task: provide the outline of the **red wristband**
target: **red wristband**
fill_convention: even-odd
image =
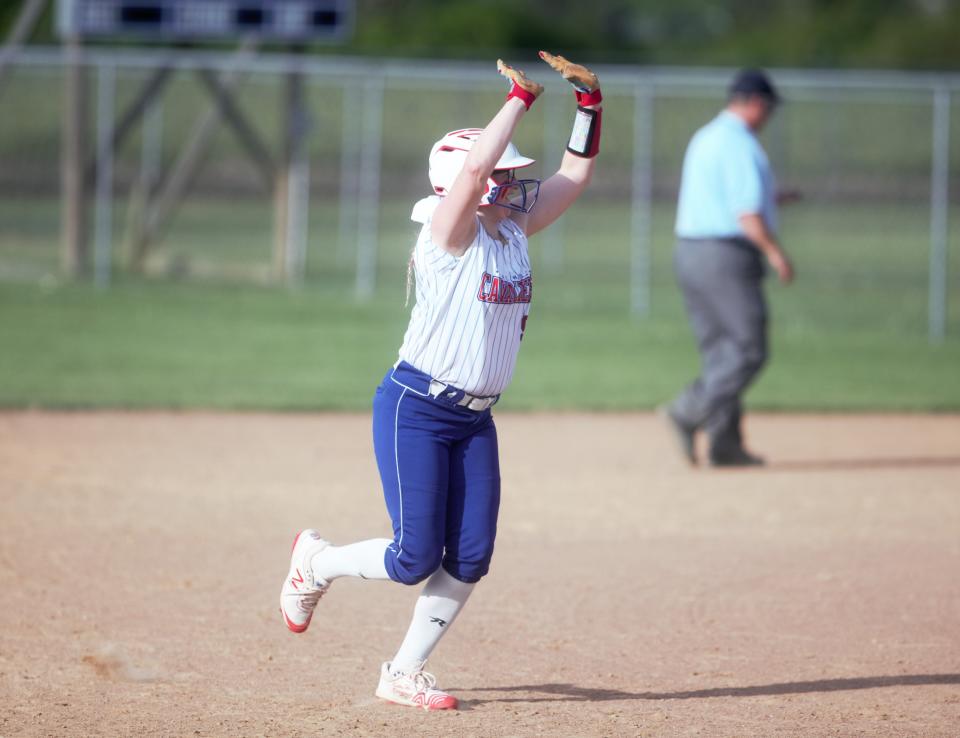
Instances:
[[[603,99],[600,89],[598,88],[590,92],[580,90],[575,88],[575,94],[578,105],[585,106],[596,105],[601,103]]]
[[[525,106],[528,111],[536,98],[536,96],[521,87],[514,81],[506,99],[515,98],[519,99]]]

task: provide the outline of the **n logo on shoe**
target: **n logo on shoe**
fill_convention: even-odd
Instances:
[[[296,577],[291,577],[291,583],[296,589],[300,589],[299,584],[304,584],[304,579],[298,568],[296,571]]]

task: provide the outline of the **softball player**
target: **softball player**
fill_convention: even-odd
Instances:
[[[493,551],[500,496],[500,478],[496,429],[490,411],[510,382],[532,299],[532,280],[526,238],[550,225],[576,200],[590,182],[599,145],[602,101],[596,76],[586,68],[542,51],[539,56],[574,85],[578,104],[573,131],[558,173],[544,181],[517,176],[535,160],[522,156],[511,142],[514,130],[544,88],[498,59],[498,70],[511,84],[505,103],[484,129],[461,129],[448,133],[433,146],[429,156],[429,176],[435,194],[416,203],[411,218],[423,223],[410,263],[416,286],[416,300],[396,364],[388,370],[375,395],[373,405],[373,441],[386,504],[393,525],[393,537],[334,547],[312,529],[301,531],[294,540],[289,571],[281,589],[281,611],[288,629],[299,634],[307,629],[317,603],[337,577],[349,576],[394,581],[410,585],[426,581],[405,638],[393,658],[382,665],[376,695],[391,702],[432,710],[457,708],[457,700],[437,687],[435,678],[423,669],[429,655],[460,612],[478,580],[487,573]]]

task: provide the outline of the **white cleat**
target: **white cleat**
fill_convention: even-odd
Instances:
[[[329,583],[314,576],[311,566],[312,557],[330,545],[315,530],[305,529],[298,534],[292,546],[290,570],[283,584],[280,599],[280,609],[288,629],[296,633],[303,633],[309,625],[315,608],[319,600],[329,588]]]
[[[420,669],[406,674],[391,675],[389,663],[384,663],[381,668],[380,680],[375,693],[377,697],[395,704],[417,707],[427,710],[436,710],[457,709],[459,700],[436,687],[436,677]]]

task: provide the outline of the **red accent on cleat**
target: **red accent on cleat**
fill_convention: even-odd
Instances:
[[[294,633],[303,633],[309,626],[318,601],[329,587],[327,583],[314,577],[310,567],[310,558],[329,544],[313,530],[307,528],[296,535],[291,550],[291,566],[281,591],[280,610],[287,628]]]

